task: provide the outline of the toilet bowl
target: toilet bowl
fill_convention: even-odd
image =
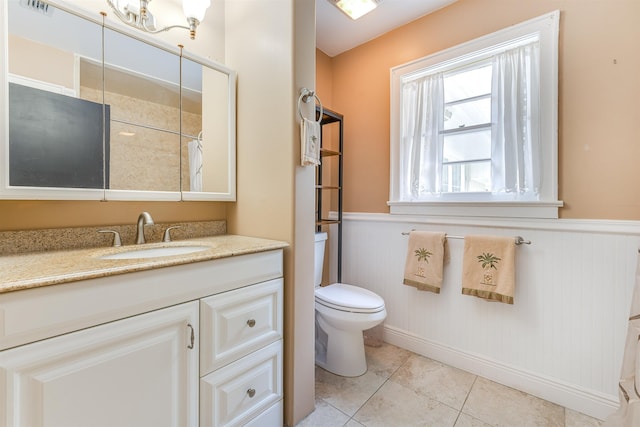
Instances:
[[[386,311],[383,299],[375,293],[363,288],[343,283],[337,283],[321,287],[324,250],[325,243],[327,239],[327,233],[316,233],[315,244],[315,309],[316,325],[315,356],[316,364],[322,368],[337,375],[350,377],[359,376],[365,373],[367,369],[364,347],[363,331],[379,324],[386,318]]]

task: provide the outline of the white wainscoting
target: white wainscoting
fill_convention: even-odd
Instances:
[[[603,419],[618,406],[618,382],[640,243],[640,221],[551,220],[443,219],[437,220],[395,215],[346,213],[343,225],[343,261],[342,281],[370,289],[384,298],[388,313],[384,326],[385,341],[598,418]],[[440,294],[422,291],[401,284],[407,247],[407,236],[401,234],[412,229],[442,231],[452,235],[483,234],[510,236],[520,235],[533,243],[517,248],[515,301],[513,305],[491,302],[461,294],[461,275],[463,240],[448,239],[451,261],[445,266],[443,287]],[[332,240],[331,261],[335,265],[335,239]]]

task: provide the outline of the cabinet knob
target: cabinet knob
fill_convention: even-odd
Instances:
[[[251,398],[253,398],[255,396],[256,390],[253,388],[249,388],[247,391],[248,396]]]
[[[250,328],[254,327],[256,323],[255,319],[249,319],[248,321],[247,319],[247,324]]]

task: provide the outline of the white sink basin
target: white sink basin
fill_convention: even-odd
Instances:
[[[149,248],[125,251],[98,257],[101,259],[129,259],[152,258],[180,255],[188,254],[208,250],[212,248],[209,246],[171,246],[169,247],[165,247]]]

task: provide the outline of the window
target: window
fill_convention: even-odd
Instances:
[[[413,62],[392,69],[391,183],[390,200],[391,213],[488,216],[557,217],[557,208],[563,204],[557,200],[557,49],[559,12],[552,13]]]

